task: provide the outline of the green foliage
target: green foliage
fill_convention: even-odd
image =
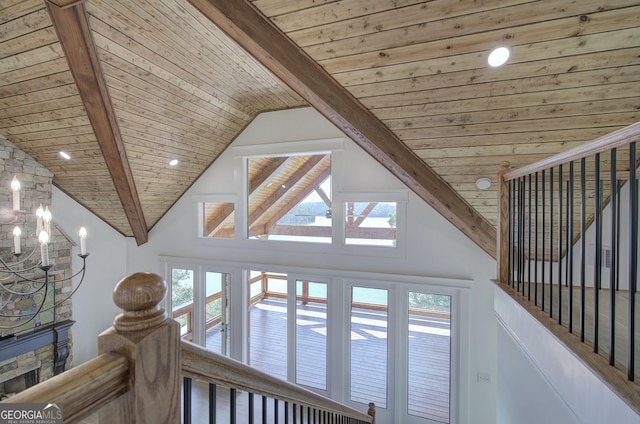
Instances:
[[[420,293],[416,292],[409,292],[409,307],[419,309],[446,312],[450,312],[450,296]]]

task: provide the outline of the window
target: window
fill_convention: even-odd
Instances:
[[[260,240],[286,240],[325,243],[331,243],[331,154],[313,154],[289,156],[248,158],[247,165],[248,201],[248,238]]]
[[[345,242],[347,245],[396,246],[397,205],[396,202],[346,202],[345,207]]]
[[[202,237],[221,238],[234,238],[235,232],[234,217],[235,203],[223,202],[204,202],[202,205],[202,216],[203,220],[201,224],[202,231],[200,235]]]

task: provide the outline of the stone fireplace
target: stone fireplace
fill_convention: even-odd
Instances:
[[[71,300],[53,308],[47,316],[43,315],[32,322],[36,324],[27,329],[20,328],[18,332],[9,328],[0,328],[0,393],[13,393],[51,377],[63,371],[71,362],[70,347],[71,343],[70,328],[73,323],[71,319]],[[0,257],[6,262],[15,262],[12,231],[15,225],[19,225],[23,233],[23,251],[30,251],[39,246],[35,234],[36,222],[35,211],[39,205],[51,205],[52,173],[0,135]],[[54,265],[50,272],[51,288],[54,294],[54,303],[65,298],[72,290],[71,250],[74,243],[62,230],[55,225],[55,214],[64,212],[54,210],[49,251],[50,262]],[[15,175],[21,183],[21,209],[25,211],[17,215],[5,212],[11,208],[12,193],[9,184]],[[39,260],[39,255],[34,255],[34,261]],[[24,266],[33,266],[32,262]]]

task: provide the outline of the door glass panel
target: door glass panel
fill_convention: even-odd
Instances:
[[[182,337],[191,340],[193,333],[193,318],[194,282],[194,272],[192,269],[172,268],[171,273],[172,307],[172,316],[180,325],[180,333]]]
[[[321,390],[327,390],[326,375],[327,353],[327,284],[305,280],[303,281],[298,280],[296,284],[296,383]]]
[[[230,274],[209,271],[205,273],[205,341],[207,349],[223,355],[228,356],[229,325],[228,324],[228,307],[229,303],[228,294],[228,284],[230,280]]]
[[[450,339],[450,296],[413,292],[409,292],[408,297],[409,304],[408,319],[408,398],[407,413],[411,415],[443,423],[449,423],[451,346]]]
[[[351,305],[350,370],[350,397],[352,401],[363,403],[375,402],[376,407],[387,408],[388,345],[387,340],[388,304],[388,291],[383,289],[352,287]]]
[[[251,271],[249,281],[251,294],[249,317],[250,324],[249,328],[250,360],[251,366],[278,378],[287,380],[287,312],[286,285],[278,288],[276,295],[269,292],[269,288],[273,285],[280,286],[283,276],[286,280],[286,275],[266,272]]]

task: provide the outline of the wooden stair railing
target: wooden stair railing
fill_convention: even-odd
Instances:
[[[124,311],[115,318],[113,326],[102,333],[98,338],[99,356],[87,362],[25,390],[3,401],[9,404],[56,404],[62,407],[64,423],[79,423],[97,413],[100,423],[142,424],[151,423],[179,424],[181,420],[181,389],[184,379],[192,378],[289,402],[348,418],[352,423],[375,423],[375,410],[372,403],[366,414],[305,389],[255,370],[237,361],[215,354],[189,342],[180,339],[180,326],[158,306],[167,293],[167,285],[160,276],[148,273],[135,273],[122,280],[115,286],[113,300]]]
[[[238,361],[216,354],[190,342],[182,340],[182,370],[185,377],[194,379],[263,396],[292,404],[299,405],[344,417],[348,417],[360,423],[374,423],[375,412],[374,405],[370,404],[368,413],[366,414],[299,386],[269,375],[252,368]]]
[[[638,159],[636,143],[640,141],[640,126],[639,122],[571,150],[519,169],[509,170],[509,163],[502,163],[498,178],[498,285],[544,325],[612,388],[634,410],[640,414],[640,392],[637,342],[640,338],[636,323],[638,292]],[[628,231],[621,231],[621,225],[628,225]]]

